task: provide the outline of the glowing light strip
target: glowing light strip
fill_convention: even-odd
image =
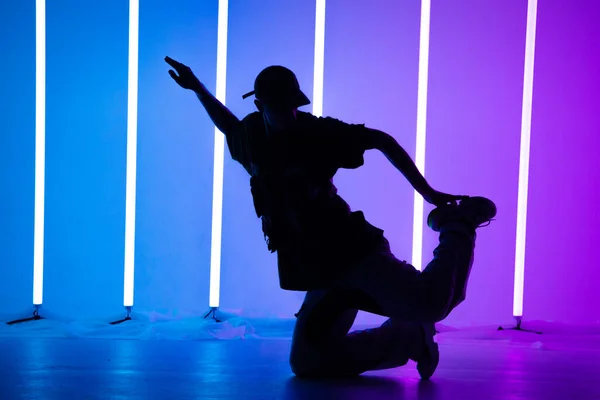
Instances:
[[[213,197],[212,233],[210,272],[209,307],[218,307],[220,300],[220,278],[221,256],[222,222],[223,180],[224,156],[224,135],[215,127],[214,156]],[[228,0],[219,0],[218,9],[217,65],[216,84],[216,98],[224,104],[226,95],[227,39],[228,9]]]
[[[46,79],[46,7],[45,0],[36,0],[36,88],[35,99],[36,103],[35,116],[35,179],[34,222],[34,245],[33,298],[33,305],[41,305],[43,301],[44,238],[44,224],[45,170],[45,115]]]
[[[135,257],[136,183],[137,153],[138,73],[139,15],[139,0],[129,0],[129,32],[128,89],[127,144],[126,179],[125,247],[124,268],[124,306],[128,307],[133,306],[134,296],[134,267]]]
[[[313,108],[312,114],[318,117],[322,116],[323,108],[324,64],[325,27],[325,22],[326,0],[316,0],[315,34],[314,56],[313,101],[312,100]]]
[[[514,316],[521,317],[523,313],[523,299],[526,233],[529,167],[531,122],[533,85],[534,61],[536,28],[537,0],[528,0],[526,39],[523,96],[519,172],[517,222],[514,287],[513,312]]]
[[[430,12],[430,0],[421,0],[421,7],[420,34],[419,57],[418,89],[416,148],[415,163],[420,172],[424,175],[425,171],[426,124],[428,74],[429,52]],[[412,262],[413,266],[421,271],[422,257],[423,235],[423,224],[424,204],[422,196],[415,191],[414,198],[413,233]]]

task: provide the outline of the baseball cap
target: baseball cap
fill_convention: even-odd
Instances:
[[[260,72],[255,80],[254,86],[254,90],[243,95],[243,99],[253,95],[259,100],[268,106],[277,107],[298,107],[310,104],[310,100],[307,97],[301,90],[297,79],[294,73],[289,69],[282,66],[275,65],[265,68]]]

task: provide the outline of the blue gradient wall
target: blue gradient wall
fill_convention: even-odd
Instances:
[[[217,1],[190,1],[172,3],[158,2],[151,7],[140,7],[138,157],[135,299],[136,309],[170,311],[204,311],[208,303],[208,281],[209,275],[214,133],[213,126],[193,94],[178,87],[167,74],[168,66],[162,59],[167,55],[192,65],[207,87],[214,92],[216,73]]]
[[[128,8],[126,3],[117,1],[81,2],[73,0],[47,3],[46,44],[47,53],[46,72],[46,148],[45,253],[44,306],[67,315],[79,317],[101,315],[109,310],[118,311],[121,304],[124,230],[124,203],[127,107]]]
[[[233,112],[241,118],[248,113],[256,110],[251,97],[243,101],[241,95],[253,89],[254,78],[266,66],[274,64],[285,65],[295,71],[304,91],[312,98],[315,6],[313,2],[301,1],[283,2],[276,0],[261,1],[261,3],[239,0],[230,2],[227,101]],[[221,298],[223,307],[243,310],[249,314],[256,314],[292,317],[300,305],[301,297],[298,293],[280,291],[276,267],[276,257],[268,252],[258,220],[256,216],[249,190],[249,178],[241,166],[231,160],[226,148],[223,218],[222,285]]]
[[[114,315],[122,311],[127,101],[128,13],[127,1],[47,1],[47,119],[45,293],[44,307],[59,314],[78,318]],[[509,2],[475,1],[432,2],[426,175],[435,188],[443,191],[490,196],[499,204],[498,220],[480,233],[468,299],[446,322],[453,325],[507,322],[511,318],[518,167],[527,1]],[[214,91],[216,71],[217,1],[183,0],[140,4],[138,148],[135,309],[199,313],[207,308],[211,233],[214,128],[195,97],[172,82],[163,59],[166,54],[191,66],[208,88]],[[598,65],[600,6],[587,0],[569,2],[547,1],[539,3],[532,131],[530,196],[525,286],[525,317],[576,322],[600,321],[593,236],[600,217],[590,212],[598,202],[599,170],[595,161],[600,121],[595,110],[600,84]],[[389,132],[414,156],[416,125],[420,1],[360,1],[328,0],[326,18],[324,114]],[[9,61],[0,64],[2,95],[0,113],[3,123],[0,150],[1,192],[0,314],[31,306],[35,129],[35,3],[14,1],[0,3],[0,49]],[[251,89],[257,72],[271,64],[283,64],[295,70],[304,91],[312,98],[315,2],[311,1],[230,0],[226,103],[239,118],[255,110],[251,99],[241,100],[241,95]],[[242,310],[246,315],[292,317],[300,305],[303,294],[279,290],[275,257],[268,252],[251,201],[247,174],[225,154],[221,298],[222,308]],[[369,151],[363,169],[339,172],[336,186],[355,209],[362,209],[372,223],[384,229],[399,259],[411,259],[413,191],[382,155]],[[423,261],[430,258],[438,237],[425,229]],[[380,319],[361,314],[360,322],[375,322]]]
[[[1,131],[0,138],[0,215],[1,221],[0,226],[0,314],[11,312],[17,307],[22,309],[32,304],[33,267],[33,235],[35,135],[35,4],[31,2],[0,2],[0,53],[3,61],[0,65],[0,91],[2,98],[0,102]]]

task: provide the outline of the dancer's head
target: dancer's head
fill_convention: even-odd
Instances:
[[[293,125],[296,120],[297,108],[311,103],[307,97],[301,90],[297,79],[294,73],[290,70],[282,66],[270,66],[261,71],[256,78],[254,85],[254,91],[247,93],[244,98],[254,94],[256,98],[254,102],[257,108],[260,112],[264,113],[267,123],[277,130],[284,130]]]

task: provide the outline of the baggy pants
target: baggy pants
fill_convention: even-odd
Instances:
[[[331,289],[308,291],[298,315],[293,335],[290,363],[293,372],[300,377],[344,377],[355,376],[367,371],[392,368],[404,365],[410,360],[417,360],[424,348],[423,324],[432,324],[442,320],[465,299],[467,283],[471,269],[475,244],[475,232],[473,228],[462,222],[453,222],[440,229],[439,244],[434,251],[434,258],[422,272],[405,262],[397,259],[391,252],[388,244],[369,255],[339,279]],[[359,309],[388,317],[380,327],[349,333]]]

